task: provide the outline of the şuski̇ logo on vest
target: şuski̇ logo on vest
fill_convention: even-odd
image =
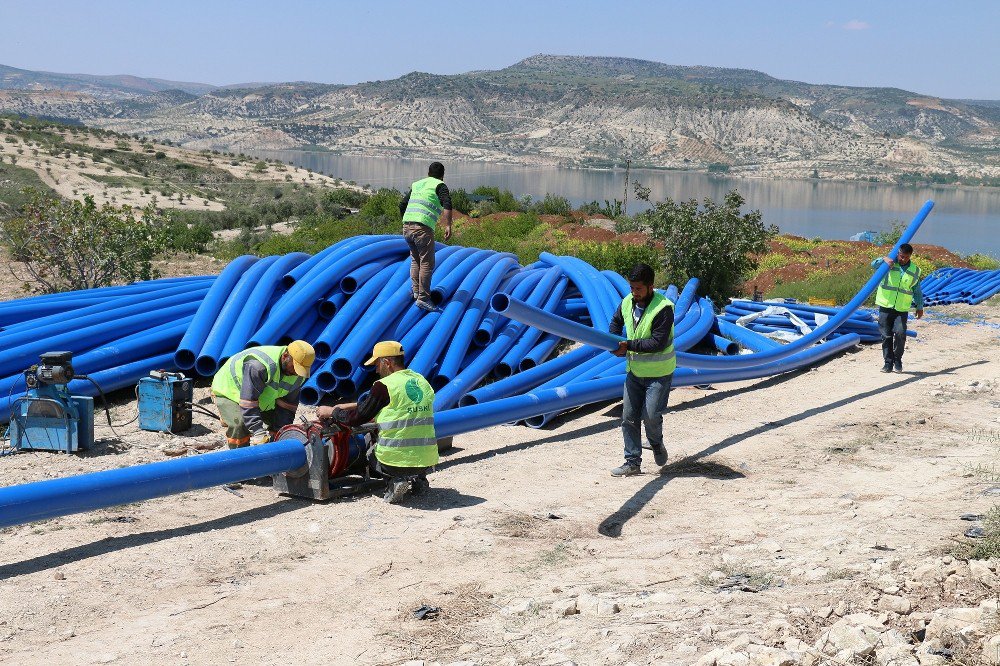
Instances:
[[[421,402],[423,400],[424,394],[418,383],[415,379],[410,379],[405,384],[405,391],[408,398],[417,403]]]

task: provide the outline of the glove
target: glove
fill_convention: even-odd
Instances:
[[[270,434],[265,431],[252,434],[250,438],[249,445],[254,446],[269,443],[271,440]]]

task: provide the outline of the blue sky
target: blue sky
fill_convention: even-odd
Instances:
[[[1000,99],[1000,0],[821,1],[759,0],[619,1],[517,0],[416,2],[360,0],[354,2],[287,0],[175,0],[171,2],[104,0],[78,1],[0,0],[0,63],[28,69],[96,74],[123,74],[220,84],[256,81],[308,81],[344,83],[393,78],[414,70],[445,74],[503,67],[536,53],[635,57],[674,64],[751,68],[785,79],[863,86],[892,86],[941,97]]]

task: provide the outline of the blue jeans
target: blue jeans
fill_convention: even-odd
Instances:
[[[671,387],[672,375],[660,377],[637,377],[628,372],[624,387],[622,421],[622,429],[624,440],[624,456],[626,462],[640,465],[642,451],[640,428],[640,418],[645,430],[646,436],[653,448],[663,447],[663,436],[662,417],[667,404]]]

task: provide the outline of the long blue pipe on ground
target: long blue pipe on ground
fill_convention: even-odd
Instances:
[[[96,509],[141,501],[174,494],[298,469],[306,464],[305,450],[300,441],[288,440],[252,447],[248,447],[59,479],[0,488],[0,527],[7,527]]]

